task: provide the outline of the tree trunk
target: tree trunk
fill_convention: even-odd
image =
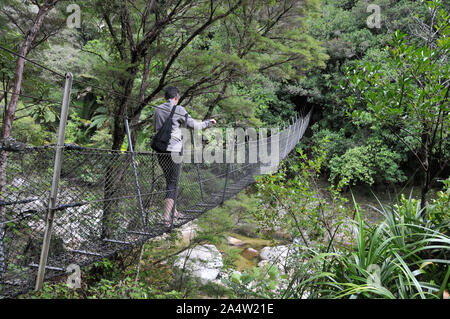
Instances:
[[[421,143],[421,155],[423,166],[423,176],[421,188],[421,209],[425,209],[426,206],[427,196],[430,187],[431,177],[431,155],[429,147],[430,133],[429,135],[428,125],[425,123],[422,130]]]
[[[21,88],[23,76],[23,72],[25,61],[24,57],[26,57],[30,50],[32,43],[40,29],[45,18],[51,9],[53,9],[58,0],[48,0],[45,4],[40,7],[35,20],[32,26],[28,31],[23,42],[20,50],[18,54],[22,56],[17,58],[14,84],[11,99],[8,107],[5,111],[5,116],[3,120],[2,133],[1,137],[4,138],[11,135],[13,121]]]
[[[39,31],[45,18],[51,9],[53,9],[58,0],[48,0],[40,7],[32,26],[28,31],[19,52],[20,58],[19,56],[16,63],[15,78],[12,92],[12,96],[8,106],[5,110],[0,138],[0,140],[11,136],[12,128],[22,83],[25,60],[24,58],[30,51],[32,43]],[[1,166],[0,169],[0,200],[3,199],[3,195],[6,189],[6,173],[8,162],[8,155],[6,151],[0,151]],[[6,231],[5,225],[0,225],[0,277],[6,270],[6,258],[4,252],[3,241]],[[6,215],[6,207],[0,207],[0,223],[5,221]]]
[[[113,229],[115,226],[114,222],[115,218],[114,213],[117,209],[117,201],[110,199],[118,196],[120,188],[120,183],[127,166],[126,162],[122,165],[115,161],[107,161],[105,169],[104,200],[105,200],[103,210],[101,239],[108,238],[113,236]],[[120,83],[120,87],[124,87],[124,94],[117,102],[113,115],[114,119],[113,124],[113,140],[112,147],[113,155],[116,151],[120,151],[126,134],[124,122],[124,118],[127,114],[127,107],[129,99],[131,95],[133,86],[137,71],[137,67],[134,67],[129,70],[130,78]]]
[[[145,93],[148,86],[149,69],[149,65],[151,60],[150,53],[147,52],[144,57],[144,67],[142,75],[142,80],[141,84],[140,89],[139,99],[141,103],[144,101],[145,97]],[[137,127],[141,113],[141,111],[138,112],[132,116],[131,121],[131,139],[134,146],[136,144],[137,136]]]
[[[430,179],[431,175],[430,173],[430,169],[429,169],[425,172],[424,173],[424,179],[422,183],[421,194],[421,209],[425,209],[426,205],[427,197],[427,193],[429,192],[430,188],[430,184],[431,180]]]

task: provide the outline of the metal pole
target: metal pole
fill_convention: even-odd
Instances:
[[[62,150],[64,145],[68,112],[73,79],[73,76],[71,72],[65,74],[65,85],[61,111],[57,145],[56,150],[54,168],[51,190],[48,206],[48,209],[46,221],[46,227],[42,246],[39,266],[37,276],[35,290],[37,291],[42,288],[43,284],[50,243],[54,217],[59,184],[62,159]]]
[[[288,148],[287,146],[288,151],[286,155],[290,153],[292,144],[293,137],[292,135],[294,126],[294,122],[292,118],[292,116],[289,121],[290,125],[289,123],[289,133],[288,133],[291,139],[289,140],[288,138],[287,144]],[[292,120],[292,125],[291,123]]]
[[[226,172],[226,176],[225,181],[224,188],[222,196],[221,205],[224,203],[225,195],[228,181],[230,168],[230,163],[227,163]]]
[[[288,134],[286,140],[285,149],[283,154],[283,158],[281,159],[284,159],[285,158],[287,154],[287,150],[289,143],[290,130],[290,127],[288,127]]]
[[[151,174],[152,178],[150,179],[152,180],[151,185],[151,194],[149,199],[147,202],[146,208],[150,208],[150,207],[153,202],[153,193],[155,181],[155,154],[153,151],[151,154],[151,166],[152,164]],[[146,217],[148,217],[148,211],[150,210],[147,210]]]
[[[298,144],[299,140],[298,137],[298,133],[299,123],[297,119],[295,120],[294,131],[294,136],[295,144],[294,146]]]
[[[177,180],[176,186],[175,189],[175,196],[173,205],[171,211],[171,222],[170,229],[174,228],[173,227],[174,218],[174,214],[176,207],[178,194],[179,186],[179,181],[181,173],[182,160],[178,167]],[[186,113],[185,117],[184,128],[188,127],[187,126],[188,114]],[[181,158],[183,155],[184,151],[183,144],[182,146],[180,156]]]
[[[199,181],[199,185],[200,189],[202,203],[204,200],[203,185],[200,172],[199,165],[199,164],[195,162],[196,156],[196,145],[195,141],[194,130],[191,130],[191,138],[193,146],[193,154],[194,154],[193,158],[197,173]]]
[[[136,187],[137,189],[138,201],[139,207],[141,211],[141,215],[143,224],[143,228],[145,229],[146,225],[145,211],[144,210],[142,202],[142,198],[139,184],[138,179],[135,160],[133,147],[129,127],[128,120],[129,119],[125,118],[125,123],[126,131],[128,139],[128,143],[130,151],[131,156],[132,164],[135,180]]]
[[[146,216],[146,220],[148,217],[149,209],[151,206],[153,202],[153,193],[155,182],[155,152],[151,152],[151,179],[150,194],[148,200],[145,201],[145,208],[147,209]]]

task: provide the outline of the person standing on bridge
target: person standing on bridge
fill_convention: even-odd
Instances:
[[[215,119],[211,119],[204,121],[195,120],[189,115],[184,107],[178,104],[180,97],[180,92],[176,87],[168,86],[165,91],[166,102],[160,105],[155,109],[154,120],[154,126],[155,132],[158,132],[163,126],[166,121],[172,115],[170,139],[166,150],[158,150],[157,158],[164,174],[166,182],[166,191],[164,217],[164,223],[167,227],[171,225],[171,221],[172,209],[174,209],[173,215],[175,218],[179,217],[179,213],[174,205],[176,196],[180,169],[180,163],[175,163],[171,155],[174,153],[180,154],[182,149],[182,142],[180,126],[185,126],[191,129],[205,129],[216,123]]]

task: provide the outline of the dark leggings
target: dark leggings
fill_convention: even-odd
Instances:
[[[175,199],[177,195],[177,186],[179,174],[180,163],[175,163],[172,159],[171,152],[165,152],[163,153],[158,153],[157,155],[159,164],[163,171],[165,177],[166,183],[166,199],[168,198]]]

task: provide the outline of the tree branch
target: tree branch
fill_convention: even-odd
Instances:
[[[108,15],[109,14],[104,13],[103,16],[108,27],[110,33],[113,39],[115,45],[119,52],[120,56],[122,60],[125,60],[126,56],[123,45],[119,40],[116,33],[114,29],[111,21]]]
[[[165,67],[160,78],[159,82],[157,86],[150,95],[146,97],[142,103],[138,106],[134,113],[135,114],[140,113],[143,108],[159,93],[166,84],[165,80],[169,71],[170,71],[173,64],[180,54],[192,41],[194,39],[206,29],[215,22],[226,17],[238,8],[242,2],[242,0],[238,0],[237,3],[226,12],[213,18],[211,17],[201,26],[191,34],[191,35],[188,39],[184,41],[171,57],[169,61]]]

